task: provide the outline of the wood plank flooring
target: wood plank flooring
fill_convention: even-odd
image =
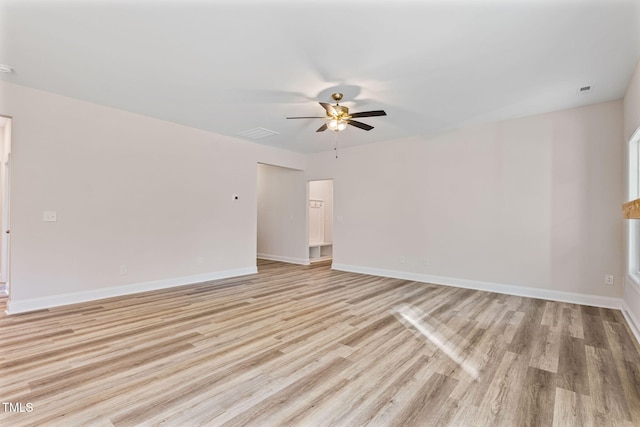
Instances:
[[[133,426],[144,425],[187,426],[574,426],[640,426],[640,348],[619,311],[334,271],[325,262],[306,267],[259,260],[260,274],[11,316],[0,314],[0,426]]]

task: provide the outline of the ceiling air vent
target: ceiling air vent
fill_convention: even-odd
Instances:
[[[246,138],[255,140],[262,139],[279,134],[278,132],[274,131],[261,127],[258,127],[238,133],[238,135]]]
[[[590,85],[586,85],[581,87],[577,90],[577,93],[580,95],[587,95],[592,93],[593,91],[593,87]]]

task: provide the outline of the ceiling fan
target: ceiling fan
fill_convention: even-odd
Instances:
[[[348,124],[364,130],[369,131],[375,127],[351,119],[355,118],[381,116],[385,116],[386,112],[382,110],[369,111],[349,114],[349,108],[338,105],[344,95],[340,93],[335,93],[331,96],[336,103],[334,106],[328,103],[318,102],[326,110],[326,116],[296,117],[287,117],[287,119],[303,119],[320,118],[328,120],[328,121],[315,131],[317,132],[322,132],[328,129],[338,132],[345,129]]]

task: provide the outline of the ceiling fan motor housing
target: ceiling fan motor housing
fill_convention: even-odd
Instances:
[[[327,116],[338,119],[345,118],[348,116],[349,110],[348,108],[343,106],[337,105],[333,106],[333,108],[335,112],[335,115],[333,115],[328,112],[327,111]]]

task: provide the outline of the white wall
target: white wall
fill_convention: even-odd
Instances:
[[[324,242],[333,242],[333,180],[318,180],[309,182],[309,200],[323,200],[324,218]]]
[[[631,81],[626,92],[623,103],[624,107],[624,136],[623,140],[624,166],[625,171],[628,164],[628,148],[629,140],[635,131],[640,125],[640,62],[636,68]],[[623,300],[625,311],[635,329],[636,335],[640,337],[640,283],[638,283],[629,276],[626,275],[626,285],[624,289]],[[625,272],[629,271],[628,263],[629,253],[626,238],[624,245],[625,251],[625,259],[627,263],[625,266]],[[626,174],[623,187],[625,196],[628,194]],[[627,236],[629,221],[625,221],[625,237]]]
[[[6,83],[0,83],[0,113],[13,117],[12,181],[11,288],[9,311],[14,312],[148,289],[247,273],[255,271],[256,241],[256,162],[264,162],[304,169],[304,156],[190,128],[163,121]],[[43,210],[56,210],[58,222],[42,222]],[[120,266],[127,264],[127,275],[120,275]],[[231,199],[233,195],[240,195],[238,202]]]
[[[303,171],[262,164],[258,164],[257,168],[258,172],[258,187],[257,252],[259,258],[268,259],[300,264],[309,264],[308,248],[305,242],[307,234],[306,223],[306,184],[305,175]]]
[[[307,178],[334,176],[335,217],[344,219],[334,224],[334,243],[340,250],[334,254],[334,268],[437,281],[453,284],[476,286],[507,285],[547,291],[576,293],[604,297],[588,300],[607,305],[609,298],[621,297],[622,259],[622,221],[620,212],[622,172],[622,103],[617,101],[580,108],[466,128],[428,139],[414,138],[341,150],[339,160],[325,153],[311,156]],[[605,273],[614,274],[618,280],[614,288],[603,285]],[[514,290],[497,286],[498,290]]]

